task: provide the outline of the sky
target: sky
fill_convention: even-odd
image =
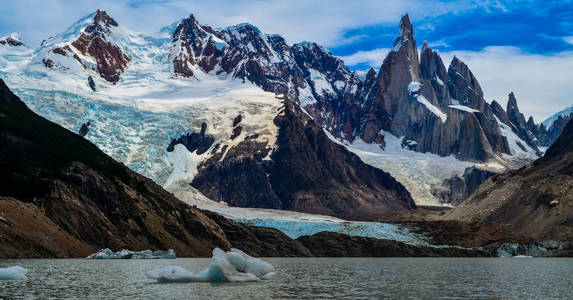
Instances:
[[[470,0],[454,1],[388,0],[384,1],[338,0],[313,1],[293,0],[246,1],[240,0],[74,0],[2,0],[0,11],[0,36],[15,31],[20,32],[25,43],[36,48],[42,40],[60,32],[82,17],[98,9],[105,10],[122,25],[134,30],[149,33],[157,32],[161,28],[193,13],[200,23],[220,27],[246,22],[254,24],[264,32],[281,34],[290,44],[306,40],[322,44],[354,70],[378,69],[397,35],[399,18],[408,12],[414,26],[415,35],[419,48],[424,40],[441,55],[447,67],[454,55],[466,62],[481,84],[487,101],[496,100],[505,106],[509,91],[515,93],[520,109],[527,117],[532,115],[537,123],[573,103],[573,0],[555,1],[536,1]]]

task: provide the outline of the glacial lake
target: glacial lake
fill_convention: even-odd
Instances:
[[[511,299],[558,298],[564,299],[573,297],[573,259],[569,258],[265,258],[277,269],[277,275],[269,280],[245,283],[157,283],[145,277],[144,271],[170,265],[177,265],[194,272],[202,271],[209,264],[210,259],[138,260],[37,259],[11,260],[0,260],[0,267],[19,265],[29,270],[26,281],[0,281],[0,299],[51,299],[69,298],[80,299],[259,299],[339,299],[345,297],[356,299],[387,298],[491,298]]]

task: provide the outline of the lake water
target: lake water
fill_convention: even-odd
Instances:
[[[20,265],[29,270],[27,281],[0,281],[0,298],[37,298],[41,299],[60,298],[90,299],[95,298],[118,299],[269,299],[274,298],[295,299],[338,299],[344,297],[361,299],[380,298],[459,298],[463,297],[515,299],[522,298],[573,298],[573,259],[567,258],[267,258],[277,268],[277,275],[269,280],[246,283],[174,283],[160,284],[146,278],[144,271],[168,265],[178,265],[195,272],[202,270],[209,264],[210,259],[142,260],[96,260],[76,259],[0,260],[0,267]]]

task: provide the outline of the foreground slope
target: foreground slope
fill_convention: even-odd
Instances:
[[[33,113],[0,81],[0,209],[0,257],[72,257],[85,256],[104,247],[115,249],[128,248],[133,250],[174,248],[179,256],[209,256],[213,247],[229,248],[231,244],[217,223],[200,211],[181,202],[150,180],[138,174],[107,156],[94,145],[77,135]],[[231,226],[240,226],[231,221]]]
[[[519,235],[536,240],[570,240],[573,236],[573,122],[569,122],[560,136],[546,152],[544,156],[531,164],[506,174],[495,176],[479,187],[475,193],[459,206],[446,214],[445,219],[454,219],[464,221],[475,221],[486,224],[495,223],[503,223],[508,224],[512,232],[517,236]]]

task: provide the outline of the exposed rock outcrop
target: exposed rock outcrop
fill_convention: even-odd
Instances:
[[[270,149],[265,145],[252,140],[246,140],[229,149],[219,149],[217,153],[199,166],[198,173],[191,184],[210,198],[226,202],[234,206],[260,207],[292,210],[343,216],[356,216],[391,210],[411,209],[416,206],[405,188],[387,173],[365,164],[355,155],[329,140],[325,133],[292,102],[286,101],[284,115],[279,115],[275,120],[279,130],[275,149],[268,159]]]
[[[88,121],[88,122],[82,124],[78,132],[79,135],[83,137],[84,137],[88,134],[89,130],[89,127],[91,124],[92,123]]]
[[[5,36],[0,38],[0,45],[12,46],[16,47],[25,46],[21,39],[19,34],[14,32],[9,35]]]
[[[500,223],[508,225],[510,230],[513,234],[528,237],[535,241],[548,240],[573,240],[573,122],[569,122],[562,134],[546,152],[544,156],[526,167],[500,175],[494,176],[483,184],[464,202],[446,214],[445,218],[487,224]]]
[[[167,148],[167,151],[170,152],[174,151],[175,145],[180,144],[184,145],[189,152],[195,152],[199,155],[203,154],[211,147],[215,140],[213,137],[206,135],[207,125],[206,123],[202,123],[200,132],[198,133],[194,132],[190,134],[183,135],[177,139],[172,139],[170,143]]]

